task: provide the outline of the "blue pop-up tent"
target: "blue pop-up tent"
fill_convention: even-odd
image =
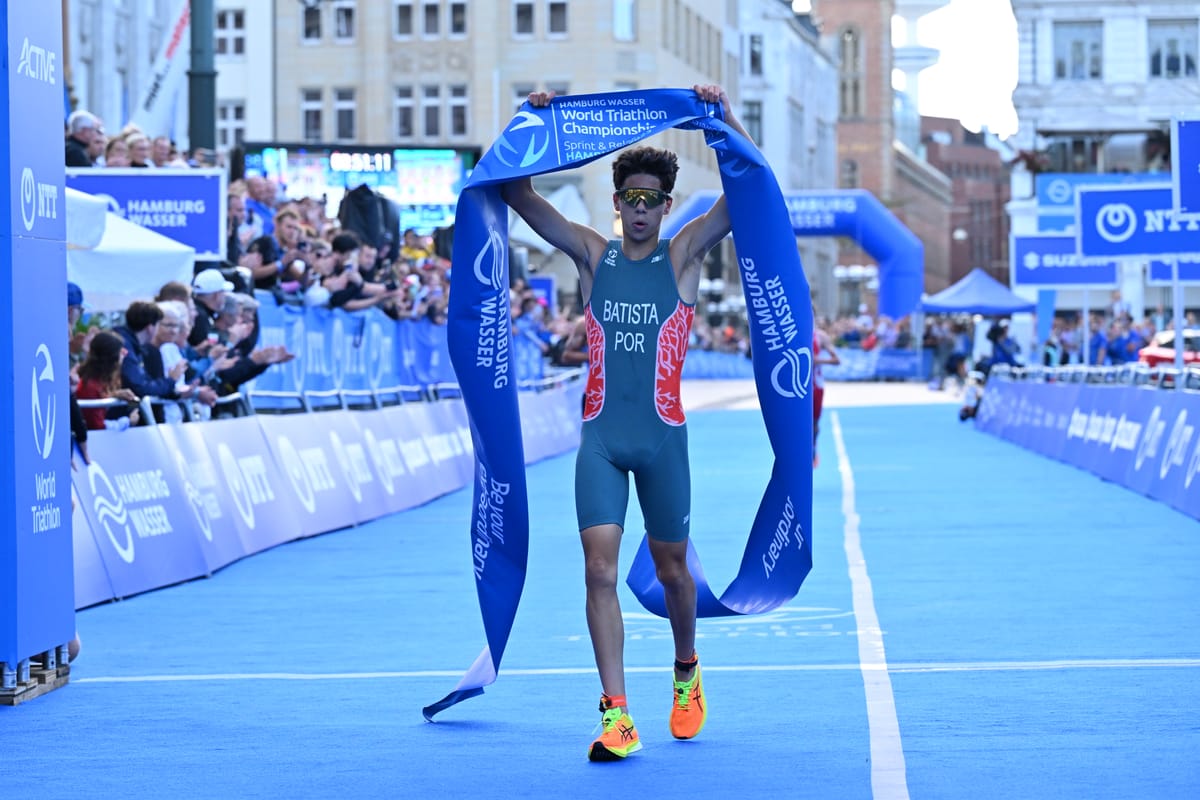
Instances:
[[[954,284],[922,301],[921,310],[927,313],[969,313],[990,316],[1005,316],[1016,313],[1033,312],[1036,308],[1036,303],[1021,297],[980,269],[976,267],[966,276]]]

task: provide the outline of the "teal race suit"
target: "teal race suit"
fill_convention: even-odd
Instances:
[[[581,443],[577,458],[575,485],[577,518],[580,530],[604,523],[623,526],[629,498],[628,474],[632,471],[648,534],[659,541],[682,541],[688,537],[690,517],[690,478],[685,417],[680,399],[680,379],[695,308],[681,300],[669,255],[669,240],[663,240],[649,257],[634,262],[623,254],[620,241],[612,240],[596,269],[585,317],[588,344],[589,368],[584,404]]]

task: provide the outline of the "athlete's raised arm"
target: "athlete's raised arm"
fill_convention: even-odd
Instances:
[[[529,176],[505,183],[501,188],[501,197],[535,232],[553,246],[567,255],[576,264],[585,296],[589,293],[593,269],[607,245],[607,240],[597,231],[588,226],[572,222],[535,190]],[[529,102],[536,107],[546,107],[555,95],[551,92],[534,92],[529,95]]]

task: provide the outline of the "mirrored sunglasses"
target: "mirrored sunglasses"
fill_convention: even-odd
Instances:
[[[656,208],[670,199],[670,195],[662,190],[650,188],[626,188],[617,191],[618,196],[622,202],[631,207],[636,207],[639,202],[644,202],[647,209]]]

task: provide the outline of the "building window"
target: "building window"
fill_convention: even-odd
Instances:
[[[840,168],[839,185],[841,189],[855,189],[859,187],[859,167],[856,161],[847,159],[841,162]]]
[[[441,112],[440,99],[440,87],[435,85],[427,85],[422,87],[421,106],[423,125],[423,136],[430,139],[435,139],[441,137],[440,126],[440,116]]]
[[[335,115],[336,137],[339,141],[353,141],[356,137],[356,114],[355,89],[344,88],[334,90],[334,109]]]
[[[745,101],[742,114],[742,122],[747,132],[755,143],[762,146],[763,122],[763,106],[761,101]]]
[[[748,47],[748,71],[751,76],[763,76],[763,36],[760,34],[753,34],[749,36]]]
[[[564,0],[549,0],[548,4],[547,29],[548,34],[552,36],[565,36],[568,32],[568,16],[567,9],[568,3]]]
[[[409,38],[413,36],[414,32],[413,5],[411,0],[396,0],[394,8],[394,35],[398,38]]]
[[[309,7],[305,6],[303,13],[303,41],[308,42],[318,42],[322,37],[322,30],[321,7]]]
[[[613,35],[615,41],[629,42],[636,41],[637,35],[635,0],[613,0]]]
[[[430,0],[426,0],[423,5],[422,13],[423,21],[423,35],[426,37],[437,37],[440,33],[440,7],[438,2],[430,2]]]
[[[339,42],[352,42],[355,38],[355,0],[337,0],[333,7],[335,30],[335,40]]]
[[[534,2],[530,0],[513,0],[513,32],[515,36],[524,37],[532,36],[534,32]]]
[[[412,139],[415,135],[414,102],[414,95],[412,86],[401,86],[396,88],[393,102],[396,138],[405,140]]]
[[[301,95],[302,139],[307,142],[318,142],[322,140],[323,118],[323,107],[322,91],[318,89],[303,89]]]
[[[555,96],[560,97],[570,94],[570,85],[568,82],[560,81],[555,82],[549,81],[546,84],[546,91],[555,93]]]
[[[449,10],[449,34],[454,37],[461,37],[467,35],[467,3],[464,1],[451,2]]]
[[[1195,78],[1197,74],[1197,20],[1153,20],[1148,23],[1149,74],[1151,78],[1173,79],[1184,78]]]
[[[528,96],[536,90],[536,85],[520,83],[513,86],[514,108],[518,109],[528,100]]]
[[[215,56],[240,56],[245,54],[245,12],[241,10],[225,10],[216,12],[215,21],[215,35],[214,40]]]
[[[216,131],[218,148],[228,150],[241,144],[245,137],[245,103],[241,100],[226,100],[220,102],[217,107]]]
[[[468,132],[468,87],[464,85],[455,85],[450,87],[449,112],[449,132],[451,136],[460,137],[466,136]]]
[[[842,30],[839,40],[839,113],[841,118],[859,118],[864,114],[862,93],[863,65],[861,41],[858,31],[852,28]]]
[[[1099,80],[1102,76],[1102,66],[1103,50],[1102,44],[1103,26],[1102,22],[1060,22],[1054,24],[1054,40],[1055,78],[1059,80]]]

